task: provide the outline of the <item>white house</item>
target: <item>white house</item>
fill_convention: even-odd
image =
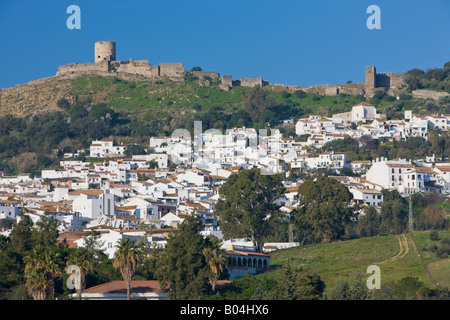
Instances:
[[[101,215],[101,214],[112,215],[115,213],[115,195],[111,193],[109,189],[103,190],[98,190],[95,189],[91,190],[83,190],[75,191],[68,194],[74,198],[72,204],[72,208],[74,212],[80,213],[82,217],[94,219]]]
[[[107,156],[108,155],[124,155],[125,149],[126,151],[127,146],[123,145],[115,146],[113,144],[113,140],[108,139],[104,139],[102,140],[96,140],[91,143],[90,148],[90,156],[93,157],[98,157],[103,158]]]
[[[383,202],[383,195],[381,191],[376,189],[370,189],[356,188],[354,189],[349,189],[349,190],[353,195],[353,201],[354,201],[361,204],[364,203],[368,205],[379,207]]]
[[[146,234],[146,230],[116,230],[110,229],[112,230],[101,231],[99,241],[102,245],[100,249],[112,259],[113,258],[120,240],[126,237],[130,238],[136,242],[136,244],[140,243],[141,241],[145,240]],[[85,247],[85,237],[82,238],[74,241],[77,245],[77,247]]]
[[[0,202],[0,219],[7,219],[14,220],[20,213],[20,209],[18,205],[12,203],[10,204],[6,202]]]

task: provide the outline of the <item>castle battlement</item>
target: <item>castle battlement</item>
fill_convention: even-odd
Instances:
[[[161,77],[169,77],[169,79],[176,81],[183,81],[187,72],[191,73],[193,77],[200,79],[216,80],[220,82],[223,89],[228,90],[235,86],[246,86],[250,87],[259,86],[263,86],[265,82],[260,77],[256,78],[245,78],[233,80],[228,76],[220,77],[220,73],[209,71],[186,71],[182,63],[161,63],[157,65],[150,65],[149,60],[137,60],[131,59],[124,61],[116,61],[116,44],[112,41],[100,41],[95,43],[95,63],[83,63],[85,64],[72,63],[59,67],[56,74],[58,76],[64,76],[75,77],[92,74],[105,75],[110,75],[120,73],[135,74],[150,78]]]
[[[388,89],[392,88],[401,87],[405,85],[405,79],[406,73],[386,72],[376,72],[375,66],[367,66],[365,69],[365,88],[367,93],[370,93],[373,89],[378,88],[383,88]]]

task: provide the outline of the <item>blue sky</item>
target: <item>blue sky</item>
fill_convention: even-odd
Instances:
[[[379,72],[405,72],[413,68],[427,69],[441,66],[450,59],[450,0],[343,0],[283,0],[277,1],[255,0],[191,0],[187,1],[175,0],[156,1],[146,0],[94,0],[0,0],[0,88],[10,87],[55,74],[59,65],[94,61],[94,41],[113,40],[117,42],[117,60],[146,59],[154,66],[162,62],[182,62],[186,70],[199,65],[204,70],[218,72],[222,75],[232,75],[233,79],[244,77],[261,77],[269,82],[293,85],[338,84],[351,80],[355,82],[364,81],[364,66],[374,64]],[[81,8],[81,30],[70,30],[66,27],[67,7],[74,4]],[[373,3],[381,8],[381,30],[369,30],[365,24],[370,15],[365,10]]]

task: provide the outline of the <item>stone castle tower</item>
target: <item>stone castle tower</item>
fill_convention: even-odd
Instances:
[[[366,92],[370,92],[377,88],[386,88],[384,89],[397,88],[406,85],[405,78],[405,73],[399,73],[387,72],[377,73],[375,66],[365,66],[365,88]]]
[[[103,61],[116,61],[116,43],[113,41],[100,41],[95,43],[95,63],[97,63]]]
[[[375,66],[366,66],[365,69],[365,84],[366,90],[368,90],[376,87],[376,70]]]

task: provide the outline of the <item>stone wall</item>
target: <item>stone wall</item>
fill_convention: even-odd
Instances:
[[[263,86],[263,82],[261,77],[255,77],[253,78],[239,78],[241,79],[232,80],[232,85],[235,86],[241,86],[250,87]]]
[[[365,71],[365,83],[366,93],[373,93],[373,89],[378,88],[386,88],[386,89],[402,87],[402,86],[406,85],[405,78],[406,75],[403,73],[399,73],[387,72],[377,73],[375,66],[366,66]]]
[[[205,79],[203,78],[207,77],[211,78],[213,80],[217,80],[220,78],[220,74],[216,72],[206,71],[191,71],[193,75],[194,76],[200,79]]]
[[[161,63],[157,66],[159,66],[159,74],[160,76],[177,77],[183,77],[183,75],[184,71],[185,71],[182,63]]]
[[[450,95],[450,94],[449,94],[445,92],[439,92],[430,90],[426,90],[420,89],[422,90],[416,90],[412,91],[412,94],[414,98],[431,99],[438,100],[442,98]]]
[[[56,74],[57,75],[80,73],[85,74],[92,74],[97,73],[108,72],[109,61],[101,61],[103,62],[93,63],[89,63],[81,64],[73,63],[59,67]]]
[[[114,62],[110,64],[115,68],[116,72],[120,72],[134,74],[138,74],[147,77],[156,77],[160,75],[159,66],[151,66],[147,60],[139,60],[135,61],[131,59],[132,60],[126,61]]]

